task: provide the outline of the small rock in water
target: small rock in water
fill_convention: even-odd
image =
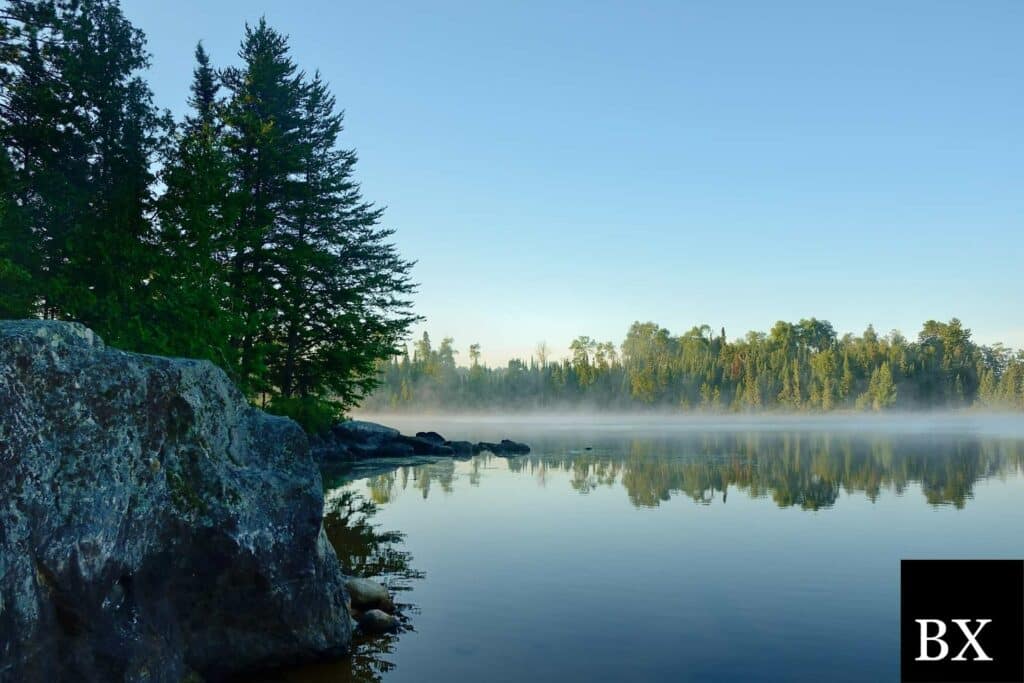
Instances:
[[[475,452],[488,451],[500,456],[505,456],[526,454],[530,453],[530,448],[527,444],[512,441],[508,439],[502,439],[500,443],[482,442],[478,443],[474,448]]]
[[[412,448],[413,453],[417,455],[434,455],[449,456],[454,454],[453,450],[444,444],[443,436],[440,441],[429,437],[425,438],[417,436],[415,437],[399,436],[399,442]]]
[[[502,439],[500,446],[504,452],[515,454],[526,454],[530,453],[530,447],[524,443],[517,442],[507,439]]]
[[[423,432],[417,432],[415,436],[420,439],[434,442],[442,445],[446,444],[446,439],[436,432],[432,431]]]
[[[472,455],[474,451],[474,445],[468,441],[448,441],[444,444],[452,449],[455,455]]]
[[[352,606],[358,609],[377,608],[394,609],[393,604],[386,588],[381,584],[369,579],[357,577],[352,577],[347,580],[345,585],[350,595]]]
[[[359,626],[364,633],[371,634],[396,633],[400,628],[400,622],[396,617],[378,609],[371,609],[363,614],[359,619]]]

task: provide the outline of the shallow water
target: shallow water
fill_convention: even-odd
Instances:
[[[328,501],[346,493],[377,502],[373,524],[404,532],[405,572],[390,580],[411,590],[401,593],[413,632],[362,644],[356,674],[351,664],[316,667],[291,680],[478,681],[769,680],[896,680],[898,676],[898,575],[900,558],[1018,558],[1024,556],[1024,438],[1004,425],[880,423],[846,428],[823,424],[691,424],[667,429],[657,423],[456,422],[422,419],[394,423],[405,431],[430,427],[452,438],[493,439],[505,436],[532,444],[532,455],[507,459],[489,455],[408,468],[332,488]]]

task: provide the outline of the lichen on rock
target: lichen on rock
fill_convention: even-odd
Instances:
[[[49,321],[1,321],[0,326],[0,680],[124,680],[177,681],[194,674],[210,678],[345,653],[352,638],[340,565],[322,530],[323,499],[319,469],[309,454],[306,436],[294,422],[253,409],[221,370],[208,362],[140,355],[107,348],[99,337],[82,325]]]

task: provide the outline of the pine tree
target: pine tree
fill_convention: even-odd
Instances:
[[[284,288],[297,294],[285,307],[285,357],[280,369],[282,395],[304,398],[329,393],[340,406],[348,407],[377,385],[376,360],[397,353],[397,344],[415,317],[410,314],[407,296],[413,288],[408,275],[411,264],[400,259],[389,239],[394,232],[381,227],[382,210],[364,201],[354,177],[356,153],[337,146],[344,120],[325,84],[317,73],[308,84],[304,101],[304,173],[298,211],[291,235],[298,250],[282,263],[287,280]]]
[[[248,392],[268,394],[272,389],[265,362],[274,344],[273,331],[281,282],[274,258],[298,197],[298,183],[293,179],[302,173],[303,76],[289,56],[286,38],[273,30],[262,18],[255,27],[247,25],[239,54],[243,65],[223,72],[223,83],[230,94],[224,110],[225,142],[230,158],[233,191],[231,197],[236,213],[228,238],[231,252],[228,278],[232,290],[231,309],[241,325],[231,343],[238,351],[239,359],[235,374]]]
[[[200,43],[195,50],[196,63],[189,102],[192,111],[175,136],[175,144],[165,163],[162,178],[166,188],[158,203],[160,260],[152,278],[150,314],[150,351],[210,359],[232,373],[237,367],[237,356],[229,340],[238,335],[240,326],[231,303],[227,278],[230,248],[229,231],[236,218],[232,203],[230,168],[219,123],[220,103],[217,98],[216,74],[203,47]]]
[[[791,375],[788,363],[784,363],[782,367],[781,376],[782,388],[777,396],[778,402],[783,406],[789,407],[794,403],[793,392],[790,380]]]
[[[840,381],[840,398],[847,401],[853,390],[855,380],[852,371],[848,352],[844,352],[843,359],[842,375]]]
[[[33,266],[34,253],[32,236],[17,203],[14,174],[5,148],[0,147],[0,318],[20,318],[29,317],[33,314],[36,294],[33,286],[32,271],[38,272]]]
[[[82,115],[72,107],[69,79],[62,71],[59,58],[65,51],[61,26],[54,8],[28,0],[11,0],[4,17],[4,32],[7,37],[0,123],[8,160],[11,197],[7,206],[17,203],[25,226],[36,237],[31,242],[32,257],[19,259],[18,267],[29,272],[33,293],[41,315],[54,318],[65,306],[66,294],[71,291],[66,271],[70,260],[67,245],[73,231],[87,210],[89,167]],[[15,235],[4,235],[8,250],[15,242]]]
[[[823,379],[820,400],[822,410],[826,412],[831,410],[833,407],[833,396],[832,379],[827,376]]]
[[[980,378],[977,401],[980,404],[987,407],[993,407],[998,404],[997,395],[997,383],[995,373],[991,368],[981,367],[978,374]]]
[[[131,346],[144,336],[139,310],[146,298],[145,281],[150,269],[152,163],[163,139],[166,122],[152,104],[151,93],[139,74],[149,65],[142,33],[128,23],[115,0],[85,0],[63,3],[11,0],[7,5],[5,35],[17,35],[6,45],[10,60],[3,95],[2,135],[12,165],[19,213],[33,236],[33,253],[28,258],[36,303],[43,316],[75,318],[91,326],[112,343]]]
[[[870,404],[874,411],[879,411],[891,407],[895,404],[897,392],[893,379],[889,362],[883,362],[872,374],[868,392]]]
[[[352,405],[378,384],[378,360],[397,353],[397,344],[416,317],[410,313],[408,296],[414,289],[409,277],[410,263],[402,260],[389,240],[394,231],[380,226],[382,210],[363,200],[354,176],[356,153],[337,147],[344,121],[328,88],[317,73],[309,79],[291,62],[286,38],[261,21],[256,27],[247,27],[240,54],[244,66],[226,71],[223,79],[231,95],[225,108],[226,142],[231,162],[236,218],[229,232],[232,302],[242,328],[235,338],[239,356],[238,374],[250,390],[272,398],[270,408],[286,413],[326,419]]]

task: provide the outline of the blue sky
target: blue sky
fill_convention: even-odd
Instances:
[[[147,34],[154,62],[149,77],[159,105],[182,113],[191,75],[193,47],[201,38],[217,65],[233,64],[244,25],[263,15],[290,38],[297,63],[322,72],[347,112],[343,144],[359,151],[358,175],[367,198],[385,206],[402,255],[416,260],[417,306],[433,339],[452,335],[465,363],[469,343],[479,342],[489,363],[529,354],[542,339],[558,357],[577,334],[620,342],[632,320],[654,320],[678,333],[699,322],[726,328],[729,337],[809,315],[831,320],[841,332],[897,328],[913,338],[924,319],[963,319],[980,341],[1024,346],[1024,173],[1023,2],[615,2],[430,3],[224,0],[122,1],[126,15]]]

